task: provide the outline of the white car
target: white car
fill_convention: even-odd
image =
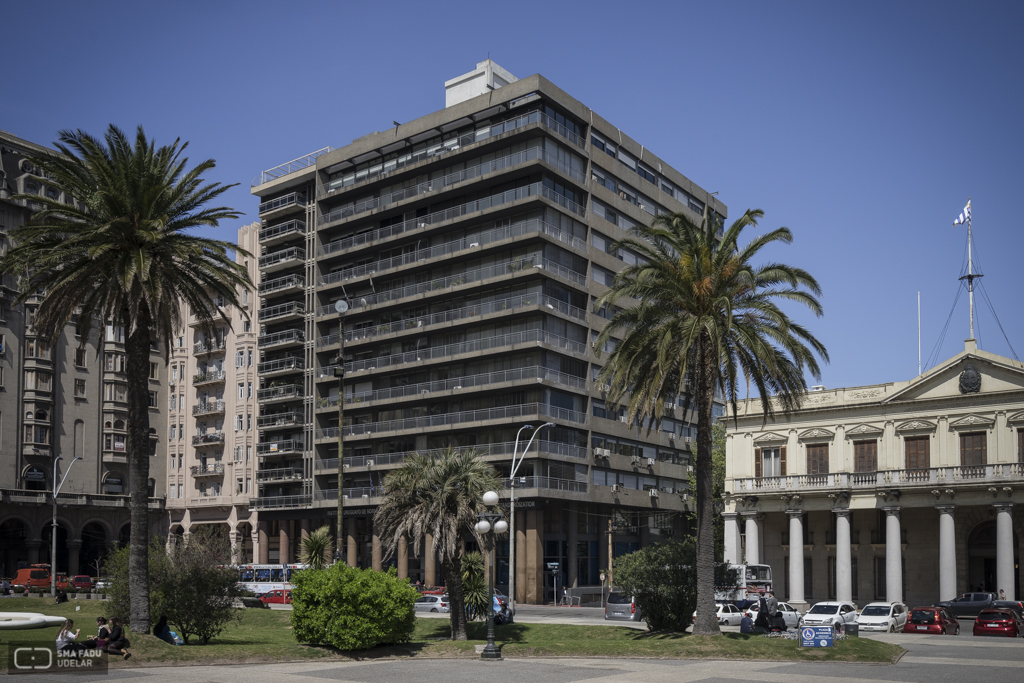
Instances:
[[[908,611],[905,604],[897,602],[873,602],[864,607],[857,619],[858,626],[860,631],[879,631],[892,633],[902,632],[907,621]]]
[[[800,612],[787,603],[778,603],[778,611],[783,614],[787,628],[797,628],[801,617]],[[755,621],[759,610],[758,603],[754,603],[748,608],[744,614]]]
[[[447,595],[438,596],[436,595],[424,595],[417,599],[414,606],[416,612],[421,612],[446,613],[450,612],[450,604]]]
[[[858,615],[856,605],[850,602],[830,601],[816,603],[800,619],[798,626],[818,626],[831,625],[840,633],[845,633],[847,624],[856,622]]]
[[[743,615],[741,610],[736,605],[729,603],[717,603],[717,620],[720,625],[739,625]],[[695,621],[697,613],[693,612],[693,621]]]

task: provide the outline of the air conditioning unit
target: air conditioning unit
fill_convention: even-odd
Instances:
[[[623,423],[628,424],[628,419],[626,415],[623,415],[619,417],[619,421],[621,421]]]
[[[655,459],[653,458],[647,458],[646,461],[647,465],[652,467],[655,463]]]
[[[653,488],[649,490],[649,497],[653,498],[657,498],[659,497],[659,493],[657,489]]]
[[[347,469],[351,466],[350,465],[346,463],[344,464],[343,465],[343,469]]]
[[[366,462],[366,466],[369,467],[373,467],[374,465],[374,460],[367,460]]]
[[[475,248],[480,246],[478,242],[474,242],[469,244],[469,248]]]
[[[175,385],[175,381],[173,380],[169,380],[168,382],[168,386],[170,387],[174,387]]]
[[[631,463],[635,465],[636,465],[640,464],[641,460],[640,456],[633,455],[635,456],[631,456]]]
[[[610,487],[612,493],[618,493],[620,489],[619,485],[615,484]]]
[[[688,444],[691,443],[691,437],[687,436],[686,438],[685,436],[684,442]]]

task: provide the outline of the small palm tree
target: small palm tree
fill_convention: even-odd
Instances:
[[[437,553],[441,561],[451,606],[450,619],[452,640],[467,640],[462,571],[463,541],[467,535],[477,536],[474,526],[478,512],[484,509],[482,501],[483,494],[500,486],[496,471],[491,465],[481,460],[474,451],[449,448],[438,455],[425,456],[416,454],[407,457],[402,466],[388,475],[383,483],[388,494],[375,513],[374,525],[379,528],[385,552],[390,556],[400,544],[411,540],[418,554],[427,535],[433,540],[430,548],[423,548],[423,552]]]
[[[317,529],[301,540],[300,558],[303,563],[313,570],[320,570],[329,565],[333,556],[333,540],[330,527],[325,525]]]
[[[32,295],[43,294],[32,325],[38,334],[53,343],[72,320],[78,323],[84,344],[93,326],[108,324],[124,328],[128,386],[128,443],[131,504],[130,562],[131,630],[147,634],[150,627],[148,565],[148,485],[150,461],[149,386],[151,344],[162,341],[169,350],[175,332],[182,327],[179,302],[187,302],[204,332],[212,333],[214,317],[222,313],[217,298],[240,309],[236,290],[253,287],[246,269],[232,260],[231,251],[246,254],[234,244],[190,234],[192,230],[217,226],[220,220],[237,218],[241,214],[227,207],[201,208],[232,187],[203,181],[202,174],[216,165],[209,159],[187,171],[186,142],[156,148],[139,126],[133,144],[120,129],[110,125],[102,141],[82,131],[61,131],[56,146],[61,155],[41,155],[30,160],[71,200],[66,203],[43,196],[19,196],[40,204],[31,222],[12,231],[13,248],[0,262],[0,271],[21,276],[20,304]]]
[[[467,619],[471,621],[479,619],[486,619],[488,602],[492,601],[485,576],[483,557],[480,552],[475,551],[464,554],[462,558],[462,569],[463,591]]]
[[[801,304],[820,317],[819,284],[804,270],[773,262],[758,266],[751,262],[768,245],[792,242],[791,232],[783,227],[757,236],[741,248],[738,241],[744,228],[755,225],[764,212],[750,209],[717,240],[718,222],[707,217],[700,226],[681,213],[656,216],[651,226],[640,226],[618,244],[635,252],[643,260],[620,271],[612,287],[596,304],[609,307],[626,298],[633,303],[615,314],[596,342],[599,349],[617,333],[623,336],[603,368],[600,381],[610,385],[609,399],[626,405],[628,421],[655,427],[680,395],[684,400],[684,413],[695,407],[698,427],[696,460],[697,566],[698,584],[696,634],[719,634],[714,607],[714,560],[712,448],[713,402],[717,390],[729,401],[735,414],[741,372],[767,400],[762,403],[766,423],[780,407],[785,414],[798,407],[807,388],[804,372],[821,377],[815,354],[828,361],[827,349],[804,327],[792,321],[779,307],[780,301]]]

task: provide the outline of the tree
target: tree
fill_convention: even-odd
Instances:
[[[638,226],[617,245],[631,250],[641,258],[618,273],[613,286],[595,305],[610,308],[619,300],[630,300],[627,306],[614,315],[594,346],[601,349],[617,332],[623,337],[609,356],[598,381],[610,385],[609,399],[626,405],[628,422],[646,423],[647,430],[655,428],[678,397],[682,397],[684,414],[694,407],[698,426],[696,463],[697,565],[698,584],[695,634],[712,635],[720,633],[714,613],[714,562],[712,441],[713,403],[717,389],[735,412],[741,372],[761,394],[765,423],[780,410],[787,415],[798,407],[807,388],[804,373],[820,378],[816,355],[827,361],[827,349],[804,327],[790,319],[779,307],[779,302],[801,304],[820,317],[819,285],[807,271],[780,263],[752,264],[752,260],[768,245],[792,242],[792,233],[784,227],[756,236],[741,248],[738,241],[745,227],[756,226],[764,212],[750,209],[718,239],[719,222],[708,215],[699,226],[682,213],[657,215],[650,226]]]
[[[480,552],[469,552],[462,556],[462,567],[463,595],[467,618],[470,622],[479,619],[486,619],[488,613],[487,608],[491,601],[491,597],[485,575],[483,558]]]
[[[387,494],[375,513],[374,525],[381,529],[381,540],[388,555],[393,554],[399,545],[411,539],[418,554],[427,534],[432,538],[432,545],[422,551],[436,553],[441,560],[451,606],[450,619],[452,640],[467,640],[466,620],[462,573],[463,539],[468,534],[479,538],[474,528],[478,513],[484,509],[482,501],[483,494],[500,486],[496,471],[473,451],[448,448],[438,455],[425,456],[416,454],[407,457],[402,466],[389,474],[383,482]]]
[[[32,326],[52,344],[70,322],[76,321],[84,344],[94,323],[124,330],[128,385],[128,444],[131,506],[130,561],[132,607],[130,625],[136,633],[148,633],[150,625],[147,570],[149,461],[151,449],[149,430],[149,387],[151,343],[161,341],[166,353],[176,330],[183,326],[179,302],[186,302],[205,334],[212,334],[214,317],[222,313],[218,299],[240,310],[237,288],[253,288],[246,268],[234,261],[230,252],[247,253],[231,243],[189,234],[192,230],[217,226],[220,220],[237,218],[242,214],[227,207],[203,208],[233,186],[205,182],[201,175],[216,165],[209,159],[187,171],[188,159],[181,157],[188,145],[179,141],[157,148],[139,127],[133,144],[123,132],[111,124],[102,141],[82,131],[61,131],[56,146],[62,155],[43,155],[30,159],[71,201],[65,203],[46,196],[18,195],[39,205],[31,222],[12,231],[13,248],[0,262],[0,271],[22,276],[19,303],[39,293],[43,295]]]
[[[721,501],[724,493],[725,471],[725,424],[720,420],[714,423],[712,433],[712,452],[711,457],[713,500],[715,504]],[[713,519],[715,558],[718,563],[724,559],[724,518],[716,513]],[[697,477],[691,477],[688,482],[691,499],[696,501],[697,495]],[[695,521],[696,516],[695,512],[691,512],[689,517]]]
[[[333,545],[330,527],[325,525],[317,529],[301,540],[301,561],[309,566],[307,567],[314,570],[321,570],[330,564],[333,554]]]

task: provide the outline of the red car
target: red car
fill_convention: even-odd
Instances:
[[[89,591],[92,587],[92,578],[86,575],[77,575],[71,578],[71,586],[80,591]]]
[[[960,630],[959,623],[949,610],[943,607],[926,606],[912,608],[903,630],[904,633],[910,633],[958,635]]]
[[[983,609],[976,618],[972,635],[993,635],[1015,637],[1024,635],[1024,621],[1013,611],[1009,609],[991,609]]]
[[[260,600],[266,605],[275,604],[291,604],[291,590],[272,590],[260,596]]]

